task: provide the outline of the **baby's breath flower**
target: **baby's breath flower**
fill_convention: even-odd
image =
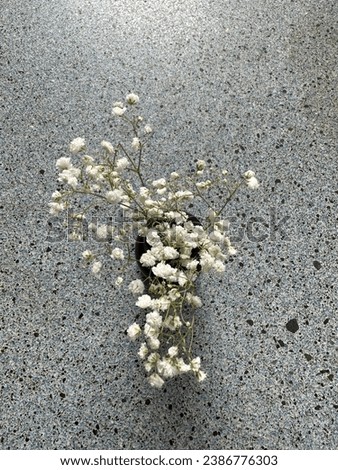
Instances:
[[[176,356],[177,356],[178,352],[178,348],[177,346],[173,346],[168,349],[168,355],[172,358]]]
[[[57,215],[65,209],[64,203],[52,202],[48,204],[50,208],[49,213],[53,215]]]
[[[121,202],[123,195],[123,191],[120,189],[115,189],[111,191],[108,191],[105,196],[108,202],[113,204],[117,204]]]
[[[126,96],[126,102],[130,105],[134,105],[139,103],[139,96],[133,93],[131,93]]]
[[[80,152],[81,151],[85,149],[86,144],[84,139],[80,137],[76,138],[77,139],[72,140],[69,146],[70,152],[75,154]]]
[[[130,163],[128,159],[125,157],[121,158],[116,161],[116,170],[117,172],[121,172],[122,171],[128,167]]]
[[[141,294],[144,292],[145,288],[144,284],[140,279],[136,279],[138,280],[131,281],[128,287],[128,288],[134,295]]]
[[[136,322],[129,326],[129,327],[127,330],[128,337],[132,340],[134,341],[138,336],[140,336],[142,330],[141,329],[139,325]]]
[[[148,294],[145,294],[139,297],[137,303],[136,301],[136,306],[137,306],[144,309],[149,308],[152,304],[153,302],[151,298]]]
[[[158,374],[154,373],[148,379],[150,385],[155,388],[160,388],[163,386],[164,382],[164,381]]]
[[[102,267],[102,262],[98,261],[95,261],[92,266],[92,271],[94,274],[98,274],[100,271]]]
[[[121,286],[123,282],[123,278],[122,276],[118,276],[115,281],[115,286],[119,287]]]
[[[123,105],[122,103],[115,103],[114,108],[113,106],[112,112],[115,116],[120,117],[125,113],[126,109]],[[123,106],[120,106],[121,105]]]
[[[56,162],[56,167],[60,170],[70,169],[72,166],[71,159],[67,157],[60,157]]]
[[[254,172],[250,170],[246,172],[245,172],[243,176],[248,187],[252,189],[255,189],[259,187],[259,184]]]
[[[113,154],[114,152],[114,148],[112,144],[110,142],[103,140],[101,143],[101,145],[108,153]]]
[[[118,248],[114,248],[111,252],[111,257],[115,260],[123,260],[124,258],[124,254],[122,249]]]
[[[138,354],[138,355],[141,359],[145,359],[149,351],[148,347],[147,347],[146,343],[142,343],[142,344],[139,349]]]
[[[132,146],[134,150],[139,150],[141,146],[141,143],[139,138],[138,137],[134,137],[132,141]]]
[[[144,129],[145,133],[149,134],[153,132],[153,130],[149,124],[145,125]]]
[[[92,261],[94,259],[94,255],[92,251],[90,250],[86,250],[82,253],[82,257],[87,261]]]
[[[161,178],[152,182],[152,186],[158,189],[161,189],[165,187],[166,186],[166,182],[165,178]]]
[[[198,171],[202,171],[203,173],[203,169],[204,170],[206,166],[206,162],[203,160],[198,160],[196,166],[196,167]]]

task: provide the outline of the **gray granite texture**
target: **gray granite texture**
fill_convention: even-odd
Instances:
[[[337,2],[333,0],[164,0],[158,3],[145,0],[1,0],[1,186],[0,447],[4,449],[332,449],[337,446],[337,198]],[[205,304],[198,315],[195,349],[204,362],[209,379],[199,385],[190,377],[176,378],[161,391],[150,389],[136,355],[137,346],[128,342],[124,332],[138,313],[132,298],[112,285],[113,274],[107,267],[98,280],[81,267],[81,253],[90,243],[68,241],[63,233],[55,237],[55,221],[50,220],[47,205],[56,186],[55,160],[66,153],[69,140],[83,135],[94,149],[103,138],[114,140],[115,125],[110,114],[112,103],[132,90],[142,97],[142,111],[156,130],[144,169],[155,178],[177,168],[188,170],[197,158],[211,159],[235,173],[254,168],[262,184],[257,192],[242,192],[229,207],[238,255],[228,262],[226,273],[222,277],[201,279],[199,292]]]

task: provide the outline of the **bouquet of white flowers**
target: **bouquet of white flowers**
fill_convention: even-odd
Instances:
[[[183,176],[178,170],[153,181],[146,181],[142,172],[143,153],[153,132],[149,124],[144,125],[143,119],[136,111],[139,97],[132,93],[127,95],[125,101],[114,103],[113,114],[130,126],[132,137],[127,145],[120,142],[116,146],[106,141],[101,141],[102,153],[95,158],[86,153],[86,141],[82,138],[77,138],[70,143],[70,152],[76,155],[76,164],[68,157],[60,157],[56,163],[62,188],[53,193],[49,211],[54,215],[69,209],[74,198],[81,209],[72,214],[73,222],[72,239],[81,239],[81,226],[90,211],[102,203],[110,210],[123,211],[123,223],[113,226],[89,224],[98,239],[108,240],[105,255],[121,263],[124,271],[129,263],[137,261],[141,269],[141,277],[129,283],[129,291],[138,298],[135,305],[146,312],[143,325],[133,322],[126,332],[131,340],[142,339],[138,355],[144,363],[150,385],[160,388],[166,379],[188,372],[193,373],[199,381],[203,381],[207,375],[202,371],[200,358],[193,355],[192,350],[195,319],[194,311],[203,304],[196,292],[196,281],[200,273],[213,271],[217,273],[224,273],[226,258],[237,253],[228,236],[228,222],[221,217],[226,205],[241,186],[258,188],[258,182],[253,171],[246,171],[238,181],[230,182],[226,170],[220,171],[209,168],[204,160],[197,161],[195,171]],[[103,258],[101,254],[86,249],[83,253],[83,258],[91,267],[92,273],[97,274],[101,270]],[[206,216],[203,222],[187,211],[187,207],[197,197],[206,205]],[[218,208],[211,207],[207,193],[216,187],[226,193]],[[114,283],[118,286],[124,283],[124,276],[117,276]]]

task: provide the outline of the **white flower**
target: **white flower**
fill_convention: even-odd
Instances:
[[[119,159],[116,161],[116,170],[117,172],[121,172],[122,171],[128,167],[130,162],[129,161],[127,158],[128,157],[124,157]]]
[[[159,374],[165,378],[169,378],[173,377],[178,374],[178,369],[174,366],[166,359],[163,359],[157,362],[157,369]]]
[[[158,189],[161,189],[165,187],[166,186],[166,182],[165,178],[161,178],[152,182],[152,186]]]
[[[166,260],[179,258],[179,252],[174,248],[170,246],[164,246],[163,249],[162,254],[163,252],[163,258]]]
[[[139,103],[139,96],[133,93],[131,93],[126,96],[126,100],[129,105],[134,105],[138,103]]]
[[[92,165],[94,162],[94,158],[88,155],[85,155],[82,157],[82,161],[84,165],[89,166],[87,165]]]
[[[65,209],[64,204],[55,202],[52,202],[48,204],[50,208],[49,213],[53,215],[57,215],[58,214]]]
[[[148,342],[149,347],[153,350],[155,350],[159,349],[160,345],[160,343],[159,339],[152,336],[149,336],[147,340]]]
[[[62,194],[58,191],[56,191],[52,193],[52,200],[56,202],[57,202],[62,198]]]
[[[122,201],[121,200],[123,196],[123,191],[120,189],[115,189],[111,191],[108,191],[105,196],[108,202],[113,204],[117,204]]]
[[[177,346],[173,346],[168,349],[168,355],[172,358],[176,356],[177,356],[178,352],[178,348]]]
[[[83,138],[79,137],[71,141],[71,142],[69,146],[70,152],[74,153],[74,154],[78,153],[85,148],[85,141]]]
[[[145,287],[143,282],[139,279],[136,280],[132,281],[131,281],[128,287],[129,291],[130,291],[135,295],[142,294],[144,291]]]
[[[151,307],[153,303],[153,301],[149,295],[147,294],[146,294],[139,297],[136,303],[136,307],[137,306],[144,309]]]
[[[161,388],[163,386],[164,382],[164,381],[158,374],[154,373],[148,378],[149,384],[153,387],[157,388]]]
[[[115,260],[123,260],[124,258],[124,254],[122,249],[118,248],[114,248],[111,252],[111,254],[110,256]]]
[[[190,365],[185,363],[183,359],[184,358],[178,358],[176,361],[176,366],[179,372],[182,373],[189,372],[191,370]]]
[[[129,326],[129,327],[127,330],[128,337],[132,340],[134,341],[141,333],[141,329],[139,325],[136,322]]]
[[[97,261],[93,263],[92,268],[92,272],[95,274],[99,273],[102,267],[102,262],[98,261]]]
[[[149,326],[156,329],[156,328],[160,328],[160,327],[162,324],[162,317],[157,310],[151,312],[146,315],[146,321]]]
[[[141,359],[145,359],[145,358],[147,355],[149,351],[147,347],[146,343],[142,343],[142,344],[139,349],[138,354],[138,355]]]
[[[112,144],[110,142],[103,140],[101,143],[101,145],[108,153],[113,154],[114,152],[114,148]]]
[[[211,270],[209,269],[212,269],[216,259],[207,252],[202,252],[200,256],[200,264],[202,268],[202,271],[207,272]]]
[[[166,264],[162,262],[161,262],[156,265],[157,266],[152,267],[152,271],[155,276],[164,278],[165,279],[170,279],[177,274],[177,269],[172,267],[168,264]]]
[[[223,261],[217,260],[216,260],[213,266],[214,271],[219,272],[217,273],[221,273],[225,271],[225,267],[224,263],[221,262]]]
[[[212,184],[211,180],[207,180],[202,182],[197,182],[196,185],[197,188],[201,190],[203,190],[208,189],[211,185]]]
[[[200,383],[201,382],[205,380],[207,375],[206,374],[206,373],[200,370],[198,370],[197,375],[197,379]]]
[[[115,281],[115,286],[119,287],[121,286],[123,282],[123,278],[122,276],[118,276],[116,280]]]
[[[134,137],[132,141],[132,146],[134,150],[139,150],[141,146],[141,143],[139,138],[138,137]]]
[[[144,127],[144,131],[148,134],[152,132],[153,131],[150,125],[148,124]]]
[[[170,178],[173,180],[175,180],[179,178],[180,176],[177,172],[173,172],[170,174]]]
[[[89,250],[84,250],[86,251],[82,252],[82,256],[85,260],[90,261],[94,258],[94,256],[93,252]]]
[[[201,362],[200,357],[197,357],[193,359],[190,363],[191,370],[195,372],[198,372],[200,368],[200,364]]]
[[[70,169],[72,167],[71,160],[70,158],[64,157],[60,157],[56,162],[56,167],[60,170]]]
[[[248,187],[252,189],[255,189],[259,187],[259,183],[256,177],[255,178],[255,173],[252,171],[250,170],[244,173],[244,175],[245,181]]]
[[[109,232],[107,225],[99,225],[96,230],[96,234],[99,239],[103,239],[107,238],[108,234],[108,230]]]
[[[122,106],[114,106],[112,110],[112,113],[117,116],[119,117],[123,115],[125,113],[126,109],[123,105],[122,103],[115,103],[115,105],[118,104],[122,104]]]
[[[141,256],[140,261],[141,265],[145,267],[149,267],[154,266],[156,262],[156,258],[148,251]]]
[[[148,358],[144,366],[147,372],[149,372],[154,368],[156,367],[157,362],[160,358],[159,354],[154,352],[152,352],[148,357]],[[146,348],[146,345],[147,344],[143,343],[145,346]]]
[[[256,177],[253,177],[249,179],[246,182],[247,186],[251,189],[257,189],[259,187],[259,183]]]
[[[196,166],[196,167],[198,171],[203,171],[205,169],[206,163],[204,160],[198,160]]]
[[[229,246],[228,247],[228,252],[229,256],[233,256],[237,254],[237,250],[231,245]]]
[[[192,295],[189,291],[186,296],[187,302],[191,305],[196,308],[198,308],[202,306],[202,303],[201,299],[197,296]]]

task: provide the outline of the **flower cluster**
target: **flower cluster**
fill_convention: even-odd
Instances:
[[[195,317],[195,310],[202,306],[202,302],[196,291],[196,282],[199,275],[206,272],[224,273],[226,259],[236,253],[229,238],[227,221],[222,216],[225,207],[239,188],[245,186],[254,189],[259,185],[253,171],[246,171],[238,182],[229,182],[227,170],[214,172],[203,160],[197,160],[194,172],[186,176],[175,170],[169,176],[149,181],[145,180],[141,167],[144,150],[147,146],[153,130],[135,110],[139,102],[139,96],[130,92],[125,100],[114,103],[112,113],[131,127],[132,135],[129,142],[113,144],[105,140],[101,142],[101,155],[93,156],[88,154],[85,139],[78,137],[70,143],[69,150],[76,158],[75,164],[70,157],[60,157],[56,163],[59,174],[60,190],[53,193],[49,211],[54,215],[71,208],[71,200],[75,199],[81,210],[72,214],[73,224],[72,239],[81,239],[81,225],[92,209],[102,205],[117,212],[123,211],[123,223],[113,227],[103,224],[88,224],[98,239],[107,242],[103,253],[86,249],[81,255],[95,275],[99,275],[106,257],[120,264],[119,273],[115,280],[115,286],[121,286],[125,281],[125,271],[131,261],[138,261],[144,277],[129,282],[128,290],[137,297],[136,306],[144,311],[144,322],[133,322],[126,331],[131,340],[142,339],[138,354],[143,363],[151,386],[160,388],[166,380],[183,373],[191,372],[201,382],[207,376],[202,369],[200,357],[195,357],[192,352]],[[200,199],[207,207],[205,220],[201,221],[186,210],[194,199]],[[215,209],[208,199],[208,193],[215,187],[220,187],[225,195],[221,201],[221,207]],[[136,253],[130,243],[131,236],[137,246]]]

